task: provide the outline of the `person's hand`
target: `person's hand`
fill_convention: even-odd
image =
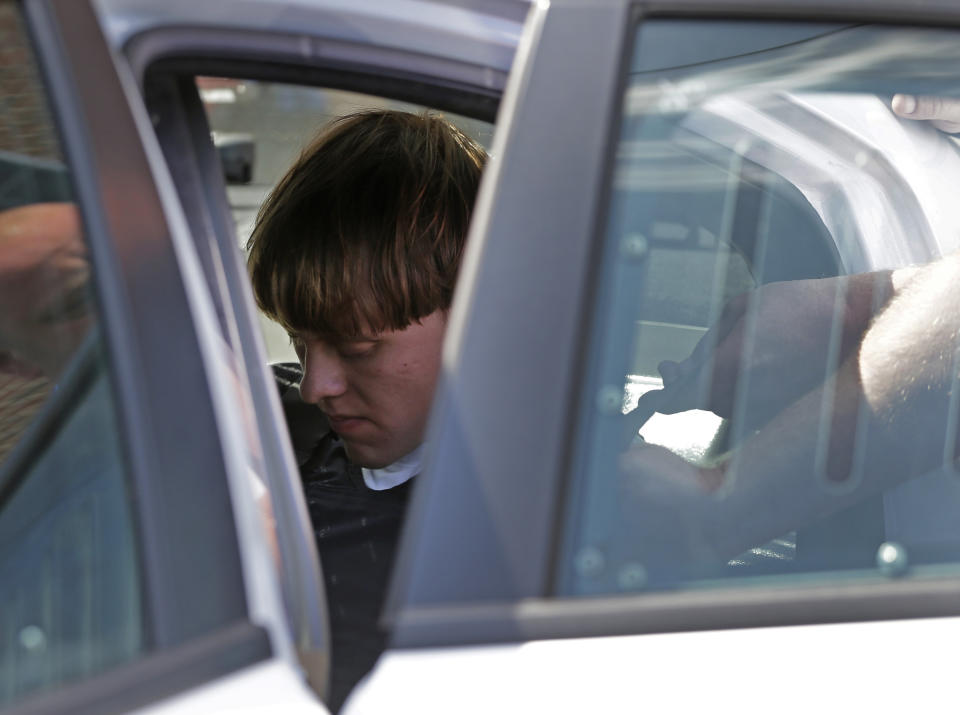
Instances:
[[[820,383],[860,341],[874,313],[874,295],[883,298],[889,291],[889,273],[879,273],[833,278],[803,280],[765,284],[753,292],[738,296],[725,306],[719,318],[698,343],[689,357],[680,362],[664,361],[659,367],[665,385],[657,410],[667,414],[693,409],[707,409],[727,419],[732,416],[739,389],[746,377],[750,388],[746,416],[751,426],[758,427]],[[830,359],[831,339],[839,339],[839,353]]]
[[[895,94],[891,102],[891,108],[894,113],[902,117],[915,120],[928,121],[936,128],[948,133],[960,133],[960,100],[956,99],[933,96],[919,96],[907,94]]]
[[[52,376],[57,373],[89,328],[88,284],[90,272],[76,208],[72,203],[47,203],[30,205],[0,212],[0,306],[0,351]]]

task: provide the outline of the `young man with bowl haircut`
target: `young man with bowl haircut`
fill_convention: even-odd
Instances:
[[[385,641],[376,626],[412,477],[420,472],[421,447],[441,358],[441,346],[475,196],[486,157],[484,150],[446,120],[432,114],[374,111],[346,116],[329,125],[288,171],[261,208],[248,247],[252,284],[259,307],[288,331],[299,358],[302,376],[290,368],[277,370],[323,565],[331,613],[333,678],[329,705],[335,710],[356,681],[372,666]],[[292,387],[299,380],[299,401]]]

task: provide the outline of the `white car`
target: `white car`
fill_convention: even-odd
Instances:
[[[269,363],[288,357],[255,310],[241,252],[254,211],[291,156],[326,118],[359,106],[426,106],[449,114],[491,148],[452,312],[427,443],[427,469],[418,479],[384,615],[391,646],[345,704],[343,713],[733,711],[938,711],[952,709],[947,643],[960,633],[960,493],[951,453],[925,476],[881,471],[882,491],[856,470],[834,485],[811,455],[811,483],[822,491],[823,514],[766,522],[763,516],[803,500],[773,487],[741,520],[750,548],[719,558],[676,549],[676,542],[705,543],[710,511],[672,511],[668,494],[623,497],[623,413],[661,384],[657,363],[687,356],[731,297],[772,281],[835,276],[929,262],[960,247],[956,140],[930,125],[896,116],[889,107],[896,92],[950,99],[960,95],[960,6],[943,1],[536,0],[1,0],[0,7],[0,209],[28,218],[26,235],[0,220],[0,315],[36,307],[44,319],[32,345],[47,372],[25,369],[0,320],[0,703],[11,712],[325,712],[331,658],[323,582],[302,490]],[[639,436],[702,465],[734,452],[761,427],[751,418],[764,397],[744,383],[729,421],[701,411],[651,418]],[[252,135],[258,163],[252,186],[226,186],[211,131]],[[200,89],[211,78],[229,79],[233,100],[205,104]],[[941,437],[958,423],[952,410],[924,428]],[[838,355],[829,349],[809,358],[832,375]],[[830,411],[811,427],[829,443]],[[37,253],[44,270],[21,273]]]

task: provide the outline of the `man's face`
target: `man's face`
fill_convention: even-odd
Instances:
[[[386,466],[412,451],[422,442],[441,359],[441,349],[446,323],[446,312],[438,310],[401,330],[363,336],[348,342],[330,343],[310,334],[294,335],[294,344],[304,372],[300,390],[303,401],[318,405],[329,419],[331,427],[342,439],[351,460],[358,465],[373,468]]]

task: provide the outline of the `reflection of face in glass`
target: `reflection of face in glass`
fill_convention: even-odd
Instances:
[[[44,203],[25,206],[0,212],[0,302],[4,307],[0,319],[0,351],[6,355],[5,362],[11,369],[40,371],[52,377],[58,373],[89,327],[88,302],[89,266],[81,235],[79,216],[75,206],[69,203]]]

